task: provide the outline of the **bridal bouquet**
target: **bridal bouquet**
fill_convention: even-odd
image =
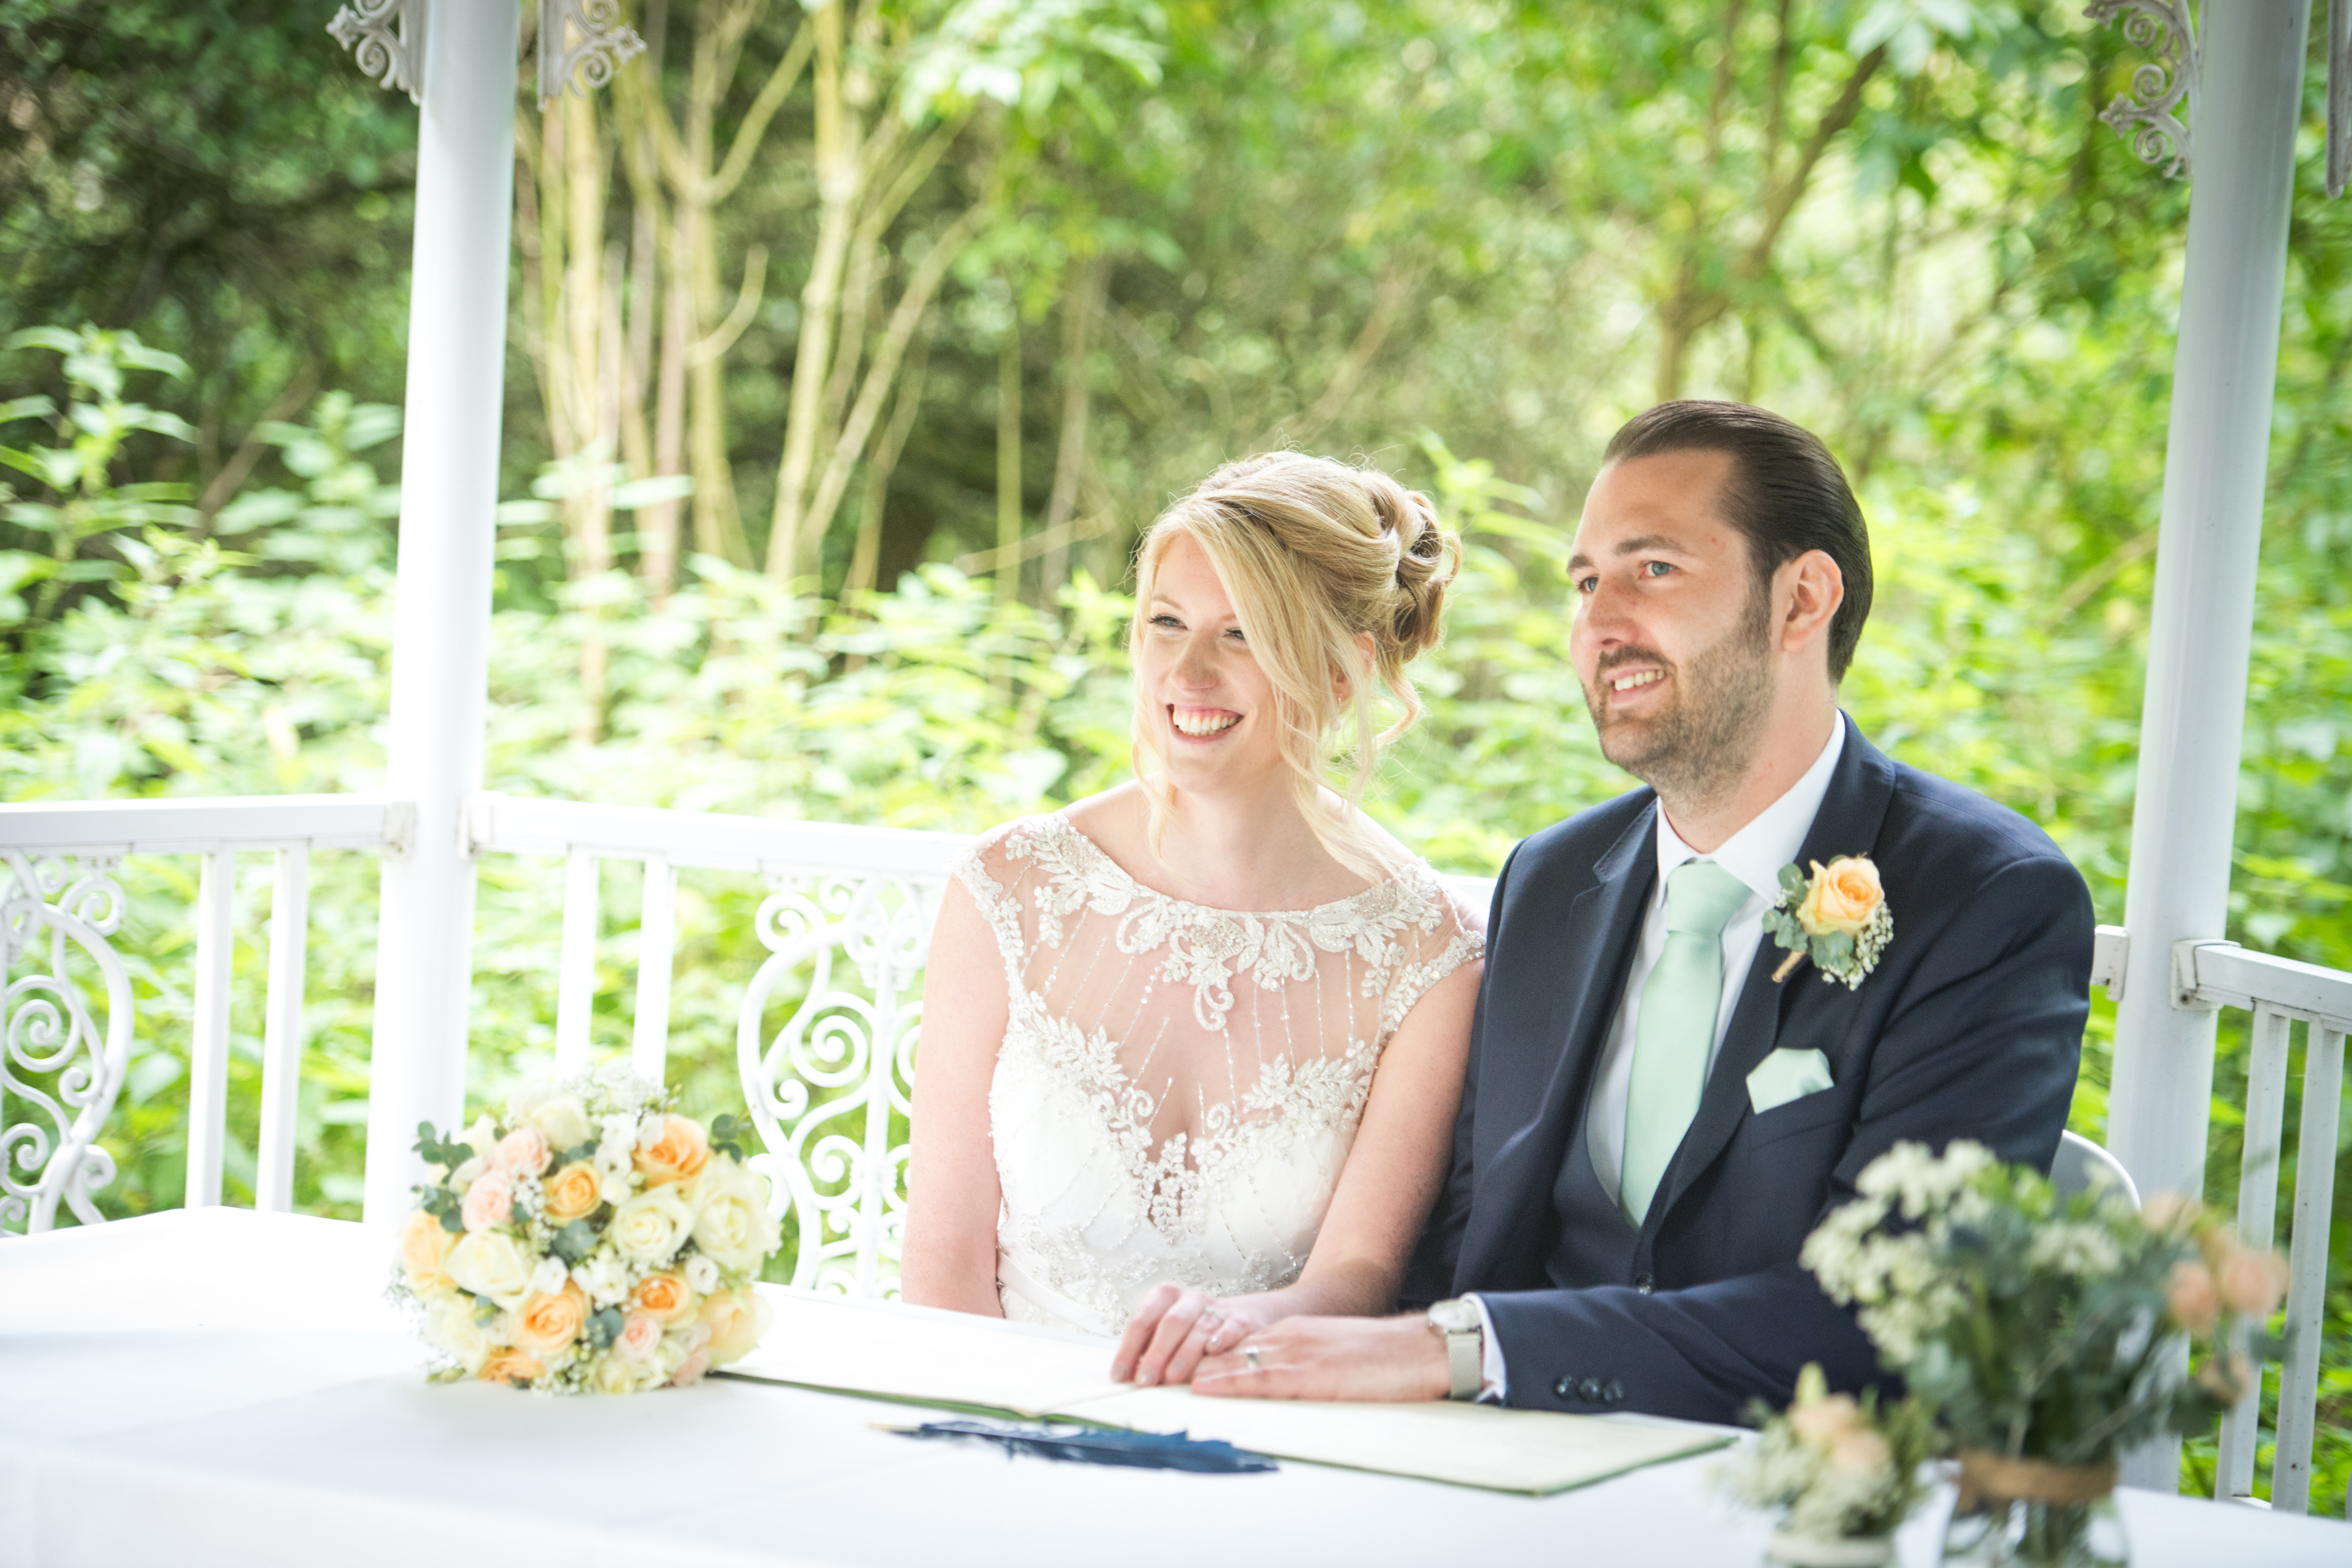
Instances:
[[[453,1139],[421,1124],[417,1152],[442,1174],[416,1188],[420,1205],[402,1225],[392,1296],[419,1308],[423,1336],[439,1355],[436,1382],[468,1376],[553,1393],[625,1393],[687,1384],[751,1351],[768,1323],[771,1310],[752,1287],[764,1260],[780,1244],[765,1177],[742,1168],[738,1119],[721,1115],[709,1127],[665,1110],[665,1091],[621,1069],[526,1087],[509,1100],[502,1119],[485,1114]]]
[[[2258,1358],[2273,1351],[2263,1326],[2284,1289],[2284,1264],[2273,1254],[2243,1247],[2192,1203],[2159,1196],[2141,1214],[2114,1192],[2060,1197],[2038,1173],[1998,1163],[1983,1146],[1958,1141],[1939,1158],[1917,1143],[1900,1143],[1861,1172],[1858,1200],[1832,1213],[1807,1240],[1800,1258],[1839,1303],[1853,1303],[1882,1357],[1932,1409],[1959,1452],[1959,1501],[1946,1540],[1945,1563],[2120,1563],[2126,1551],[2111,1501],[2118,1452],[2162,1434],[2200,1427],[2249,1387]],[[2179,1372],[2187,1347],[2195,1375]]]

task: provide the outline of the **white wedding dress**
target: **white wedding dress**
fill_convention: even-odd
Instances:
[[[1360,1121],[1381,1052],[1412,1006],[1438,981],[1483,952],[1483,941],[1423,861],[1352,897],[1307,910],[1254,914],[1205,908],[1145,888],[1059,814],[1018,820],[989,834],[955,869],[992,929],[1005,965],[1011,1014],[990,1090],[992,1131],[1001,1190],[999,1289],[1011,1320],[1116,1334],[1153,1284],[1169,1279],[1227,1295],[1279,1288],[1296,1279],[1314,1242]]]

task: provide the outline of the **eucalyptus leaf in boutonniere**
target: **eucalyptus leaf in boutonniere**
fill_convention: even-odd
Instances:
[[[1893,932],[1893,921],[1876,866],[1865,856],[1835,857],[1826,867],[1814,860],[1810,879],[1795,863],[1783,868],[1778,875],[1781,895],[1761,918],[1764,929],[1788,954],[1772,974],[1775,984],[1782,982],[1808,957],[1820,968],[1823,981],[1843,981],[1852,991],[1872,972]]]

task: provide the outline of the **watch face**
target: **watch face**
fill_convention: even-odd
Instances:
[[[1463,1300],[1449,1300],[1433,1304],[1429,1310],[1430,1321],[1443,1331],[1458,1333],[1476,1331],[1480,1325],[1479,1314],[1474,1305]]]

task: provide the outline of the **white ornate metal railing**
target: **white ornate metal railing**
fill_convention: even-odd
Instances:
[[[302,1026],[310,852],[320,848],[399,849],[414,815],[399,804],[365,796],[288,796],[204,801],[102,802],[0,806],[0,1229],[48,1230],[61,1203],[83,1224],[101,1220],[91,1198],[116,1176],[114,1159],[98,1141],[122,1088],[136,1026],[133,989],[113,940],[127,909],[119,869],[128,855],[199,855],[202,858],[195,924],[186,1205],[219,1205],[226,1136],[234,889],[240,852],[275,855],[256,1201],[262,1210],[290,1211]],[[12,1100],[26,1119],[10,1121]]]
[[[921,1019],[920,980],[939,895],[968,838],[958,835],[483,795],[467,801],[464,834],[468,853],[560,857],[565,861],[554,1046],[559,1072],[589,1066],[603,863],[633,860],[644,868],[630,1058],[639,1071],[660,1078],[667,1066],[678,871],[688,867],[758,875],[768,886],[754,923],[766,957],[746,980],[736,1022],[736,1068],[780,1215],[795,1226],[792,1283],[867,1297],[894,1293],[905,1209],[908,1131]],[[124,914],[119,868],[131,854],[202,856],[195,930],[187,1203],[219,1204],[226,1142],[232,897],[239,853],[274,855],[256,1205],[290,1209],[302,1029],[310,852],[338,847],[404,855],[415,818],[406,803],[369,796],[0,805],[0,1228],[48,1229],[61,1203],[83,1224],[100,1221],[91,1197],[115,1176],[100,1135],[121,1089],[136,1020],[131,988],[112,942]],[[2352,1025],[2352,975],[2248,952],[2228,942],[2181,943],[2168,979],[2181,1006],[2248,1008],[2254,1015],[2238,1228],[2249,1245],[2273,1246],[2283,1163],[2284,1112],[2295,1026],[2305,1037],[2300,1149],[2323,1152],[2297,1163],[2272,1506],[2295,1511],[2306,1506],[2321,1354],[2328,1235],[2345,1038]],[[2258,1413],[2252,1395],[2224,1422],[2217,1496],[2252,1494]],[[2092,982],[2121,995],[2131,946],[2121,928],[2099,928]],[[1457,891],[1482,903],[1491,884],[1457,877]]]

